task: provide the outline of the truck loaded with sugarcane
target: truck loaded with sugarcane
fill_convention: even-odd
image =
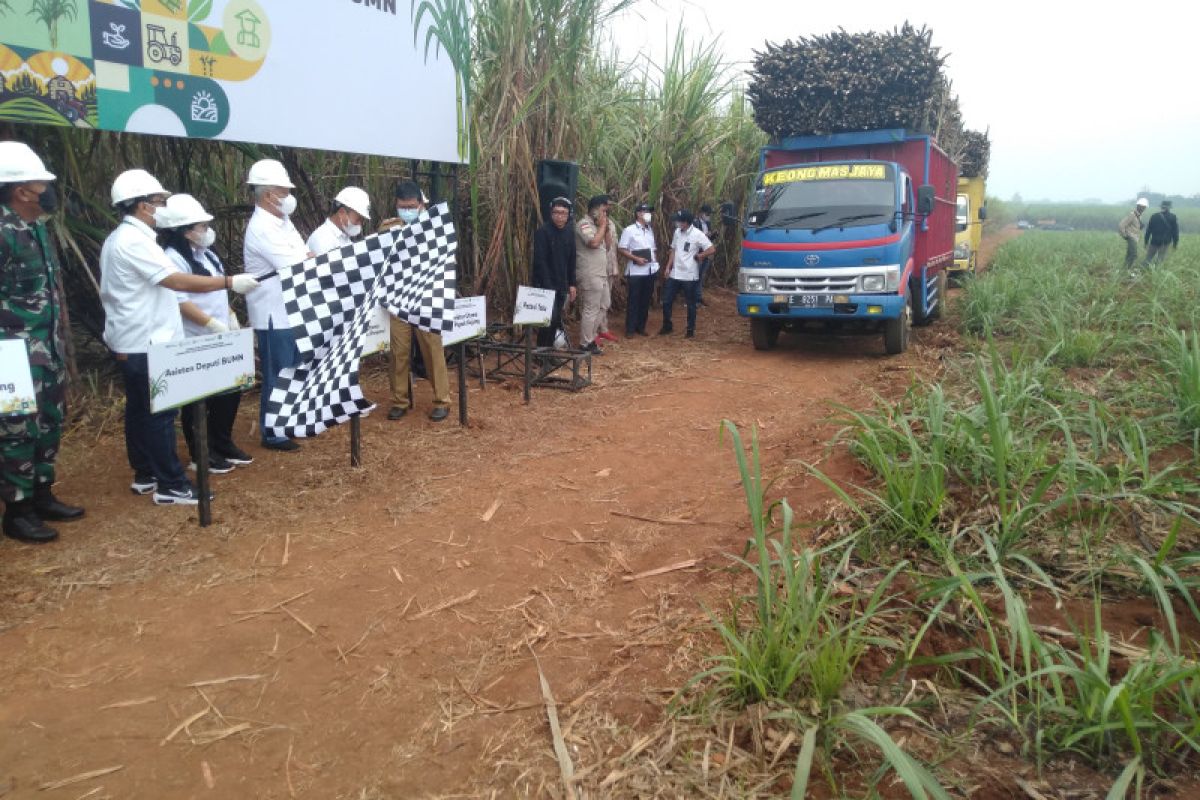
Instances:
[[[930,33],[906,26],[889,33],[850,34],[843,32],[768,47],[756,60],[750,92],[758,123],[773,139],[761,152],[757,177],[746,215],[739,274],[738,312],[749,319],[754,347],[772,349],[782,331],[818,330],[880,334],[889,355],[907,350],[911,326],[931,323],[942,314],[954,251],[959,167],[951,153],[963,160],[972,146],[986,157],[986,137],[963,130],[957,104],[942,70],[943,57],[930,43]]]

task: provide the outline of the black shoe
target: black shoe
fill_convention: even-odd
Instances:
[[[658,336],[668,335],[673,332],[673,326],[669,324],[664,324],[658,332]]]
[[[688,330],[685,334],[685,338],[690,339],[694,338],[696,333],[692,330]]]
[[[402,419],[407,413],[407,408],[397,406],[393,406],[388,410],[387,419],[393,421]]]
[[[253,463],[253,459],[249,454],[234,446],[226,450],[220,451],[219,455],[229,462],[237,466],[249,465]]]
[[[583,349],[584,351],[589,353],[593,355],[603,355],[604,351],[594,341],[587,344]]]
[[[63,503],[53,495],[51,485],[47,484],[40,484],[35,487],[33,506],[36,516],[42,520],[53,521],[71,521],[83,518],[86,509]]]
[[[209,464],[208,473],[215,475],[227,474],[235,470],[235,465],[227,459],[219,457],[214,457],[209,459]],[[194,461],[188,464],[188,471],[196,472],[196,465]]]
[[[636,333],[637,335],[645,337],[647,337],[650,335],[644,330],[646,329],[639,329]]]
[[[428,417],[433,421],[438,422],[443,421],[449,417],[449,409],[442,406],[434,408]]]
[[[2,526],[4,535],[15,540],[28,543],[39,544],[51,542],[58,538],[58,533],[54,529],[47,527],[35,512],[32,501],[28,500],[9,504],[4,513]]]
[[[157,487],[157,481],[153,476],[135,475],[130,487],[131,492],[137,495],[146,495],[154,492]]]
[[[301,449],[299,444],[290,439],[285,439],[278,441],[263,441],[262,446],[266,449],[274,450],[284,452],[293,452]]]

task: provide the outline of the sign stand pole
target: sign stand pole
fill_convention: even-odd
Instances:
[[[460,426],[466,427],[468,423],[468,397],[466,363],[467,356],[466,343],[462,341],[456,345],[457,350],[458,372],[459,406],[459,416]]]
[[[361,415],[354,415],[350,421],[350,463],[352,468],[357,468],[361,466]]]
[[[209,484],[209,454],[207,422],[207,402],[202,398],[194,403],[193,430],[197,475],[197,490],[199,494],[199,523],[202,528],[210,525],[212,520]]]
[[[532,342],[533,328],[527,325],[525,328],[524,391],[524,402],[527,406],[531,400],[532,364],[533,353]]]

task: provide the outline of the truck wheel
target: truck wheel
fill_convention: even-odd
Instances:
[[[751,319],[751,337],[755,349],[764,351],[773,349],[777,343],[781,328],[780,323],[765,319]]]
[[[908,350],[912,318],[912,292],[906,296],[906,303],[899,318],[885,321],[883,336],[886,354],[893,355],[900,354]]]

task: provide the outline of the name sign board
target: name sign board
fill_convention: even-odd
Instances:
[[[35,414],[37,410],[36,399],[28,357],[27,346],[24,339],[0,340],[0,416],[14,416]]]
[[[545,327],[551,323],[556,291],[549,289],[541,289],[519,285],[513,319],[514,325],[526,325],[538,327]]]
[[[151,346],[148,352],[148,367],[150,386],[151,410],[155,413],[185,405],[205,397],[236,389],[243,390],[254,386],[254,368],[253,333],[249,328],[224,333],[190,338]]]
[[[452,330],[442,334],[443,346],[448,346],[472,339],[484,337],[487,325],[486,314],[486,298],[482,296],[456,298],[454,313],[454,325]]]
[[[378,306],[372,315],[364,340],[363,351],[363,357],[390,351],[390,322],[391,316],[382,306]]]

